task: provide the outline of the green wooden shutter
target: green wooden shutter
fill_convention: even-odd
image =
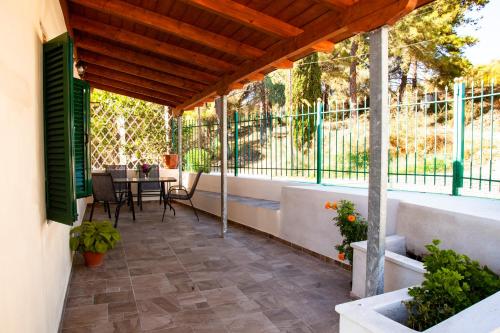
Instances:
[[[73,139],[73,105],[72,101],[73,83],[73,57],[72,52],[73,46],[70,36],[66,33],[44,44],[43,49],[43,75],[44,123],[46,203],[46,211],[47,219],[71,225],[77,219],[76,204],[76,199],[74,187],[74,164],[73,160],[74,152],[72,143]]]
[[[73,141],[75,153],[75,176],[76,198],[82,198],[92,195],[91,171],[89,141],[90,115],[89,111],[90,99],[90,88],[88,83],[78,79],[74,79],[73,86],[74,116],[74,141]]]

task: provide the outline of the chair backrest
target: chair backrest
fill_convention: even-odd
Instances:
[[[94,201],[113,202],[118,202],[116,195],[115,188],[112,175],[109,173],[92,173],[92,179],[93,193]]]
[[[198,172],[194,181],[189,191],[188,196],[191,198],[194,194],[200,178],[203,171],[198,171]]]
[[[149,183],[144,183],[141,185],[143,190],[159,190],[161,187],[160,182],[147,182]],[[153,164],[149,173],[149,177],[152,178],[159,178],[159,167],[157,164]],[[139,169],[139,177],[142,178],[145,176],[143,172],[141,166]]]
[[[105,165],[105,168],[106,172],[111,174],[113,178],[127,178],[127,165]],[[127,184],[123,183],[118,183],[120,184],[115,184],[115,190],[122,191],[126,191],[127,189]]]

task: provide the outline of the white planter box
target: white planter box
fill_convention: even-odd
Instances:
[[[407,327],[403,324],[407,319],[407,313],[402,301],[410,299],[410,297],[407,293],[407,288],[347,303],[336,305],[335,310],[340,314],[339,333],[416,333],[416,331]],[[450,318],[424,331],[427,333],[459,333],[464,332],[485,333],[500,332],[500,292],[497,293],[470,307]]]
[[[405,256],[406,250],[406,246],[405,237],[396,235],[386,236],[385,266],[384,267],[384,292],[388,292],[416,285],[421,284],[424,279],[425,270],[422,263]],[[366,264],[367,241],[351,243],[354,251],[353,264],[353,279],[351,295],[354,297],[361,298],[365,296]]]

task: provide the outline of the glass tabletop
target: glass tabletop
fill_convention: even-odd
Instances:
[[[113,178],[113,182],[118,183],[142,183],[163,182],[168,182],[166,183],[172,182],[176,182],[177,180],[176,178],[172,177],[146,177],[148,178],[142,177],[129,177],[125,178]]]

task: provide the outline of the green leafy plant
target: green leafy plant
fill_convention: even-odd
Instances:
[[[350,244],[354,242],[366,240],[367,238],[367,223],[360,213],[356,211],[354,203],[347,200],[340,200],[342,201],[332,203],[328,202],[324,205],[326,209],[333,209],[337,211],[337,216],[332,219],[338,227],[343,238],[342,243],[335,246],[335,247],[339,252],[339,259],[343,261],[346,257],[352,266],[353,258],[353,250]]]
[[[72,251],[87,252],[105,253],[109,250],[115,247],[117,240],[118,242],[121,238],[119,233],[109,221],[97,222],[93,222],[85,221],[79,226],[72,228],[70,232],[70,247]]]
[[[210,153],[206,150],[199,148],[193,148],[188,151],[185,156],[185,166],[186,170],[201,171],[208,173],[210,172],[211,160]]]
[[[427,271],[424,275],[425,279],[421,286],[417,286],[409,289],[409,295],[413,297],[411,300],[403,302],[408,312],[408,327],[422,331],[437,324],[500,290],[500,278],[485,266],[481,267],[479,263],[462,254],[459,254],[452,250],[441,250],[439,246],[440,240],[435,240],[426,247],[430,254],[424,255],[424,266]]]

